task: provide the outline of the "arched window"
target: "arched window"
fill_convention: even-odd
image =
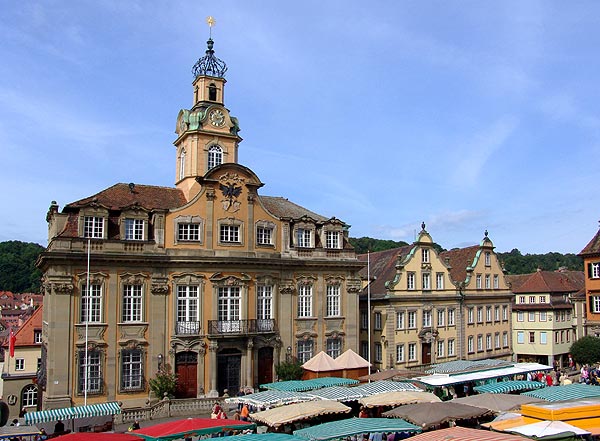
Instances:
[[[211,83],[208,87],[209,96],[209,100],[212,101],[217,101],[217,89],[214,83]]]
[[[183,179],[185,175],[185,160],[186,154],[185,150],[182,150],[180,154],[179,163],[179,179]]]
[[[38,390],[37,386],[33,384],[29,384],[22,389],[21,394],[21,399],[22,407],[26,407],[37,406],[38,400]]]
[[[217,166],[222,164],[223,160],[223,151],[221,147],[217,145],[214,145],[209,148],[208,153],[208,170],[209,170]]]

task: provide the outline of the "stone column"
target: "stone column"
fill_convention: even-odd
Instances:
[[[218,397],[217,382],[217,372],[218,368],[217,361],[217,357],[218,343],[212,339],[209,343],[209,359],[210,381],[210,390],[208,394],[209,397]]]
[[[253,378],[252,374],[253,368],[252,370],[253,365],[252,354],[254,343],[252,338],[249,338],[247,342],[246,361],[246,376],[245,380],[246,386],[253,387]]]

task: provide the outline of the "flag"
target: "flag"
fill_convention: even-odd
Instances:
[[[14,358],[15,346],[16,341],[16,337],[13,330],[11,328],[9,339],[9,354],[11,358]]]

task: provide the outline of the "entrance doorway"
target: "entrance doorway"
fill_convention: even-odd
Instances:
[[[258,350],[258,385],[263,384],[269,383],[273,382],[273,347],[265,347]]]
[[[422,364],[426,365],[431,363],[431,343],[422,343]]]
[[[176,394],[177,398],[195,398],[197,395],[197,353],[193,352],[181,352],[176,354],[175,361],[175,372],[178,378],[177,385],[177,390]]]
[[[240,388],[241,356],[241,351],[236,349],[225,349],[217,355],[218,375],[217,385],[219,394],[223,394],[226,388],[231,396],[236,395]]]

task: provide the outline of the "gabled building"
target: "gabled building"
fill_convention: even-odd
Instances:
[[[506,283],[491,240],[486,236],[480,245],[438,253],[424,223],[415,243],[400,248],[358,256],[364,262],[369,261],[368,268],[361,270],[361,276],[370,281],[361,293],[361,355],[369,358],[369,323],[371,337],[371,361],[376,369],[399,368],[418,368],[432,364],[460,359],[478,359],[491,358],[510,359],[511,353],[510,330],[510,306],[511,294]],[[368,303],[371,305],[371,316],[369,321]]]
[[[583,272],[562,270],[556,271],[545,271],[539,270],[534,273],[525,275],[507,276],[514,294],[513,307],[513,342],[514,356],[518,362],[535,362],[548,365],[553,365],[556,359],[559,367],[566,366],[570,345],[583,335],[578,334],[575,306],[579,303],[572,298],[580,293],[584,285]]]
[[[584,260],[585,282],[585,295],[587,307],[586,314],[586,322],[585,324],[586,334],[598,337],[600,337],[600,229],[586,246],[579,254]]]
[[[179,398],[235,393],[241,387],[253,387],[276,380],[274,365],[293,356],[304,362],[323,349],[335,357],[347,349],[358,349],[358,270],[362,267],[348,241],[348,225],[334,217],[321,216],[282,197],[265,196],[259,193],[264,184],[252,170],[238,163],[239,122],[224,105],[225,64],[215,56],[211,39],[205,54],[193,67],[192,106],[179,112],[176,121],[176,135],[173,162],[175,188],[123,182],[65,206],[61,212],[54,201],[48,213],[49,244],[38,260],[45,295],[43,340],[46,356],[44,360],[44,409],[87,403],[121,400],[126,407],[145,404],[149,394],[148,381],[161,369],[170,368],[179,378]]]

